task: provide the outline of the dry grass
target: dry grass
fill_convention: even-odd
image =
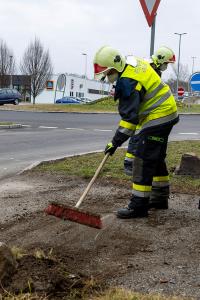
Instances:
[[[172,186],[174,192],[178,192],[194,194],[200,194],[200,178],[195,178],[188,176],[174,175],[174,171],[176,167],[180,164],[181,158],[184,153],[190,152],[194,152],[200,157],[200,141],[180,141],[178,142],[170,142],[168,148],[168,153],[167,160],[168,168],[170,172],[170,178]],[[102,153],[93,153],[95,154],[90,154],[68,158],[60,161],[54,162],[45,163],[28,172],[49,172],[53,174],[58,173],[63,173],[63,175],[72,176],[80,176],[86,178],[91,178],[103,158],[104,154]],[[99,177],[113,178],[130,182],[130,177],[127,177],[124,173],[124,169],[123,165],[125,154],[125,149],[118,149],[114,155],[110,158],[104,167]]]
[[[34,105],[30,103],[28,104],[23,103],[23,104],[14,106],[11,104],[5,105],[0,107],[0,110],[12,110],[37,111],[58,112],[84,112],[82,113],[91,112],[96,112],[94,113],[101,112],[109,112],[118,113],[118,109],[117,108],[118,104],[117,100],[116,102],[110,97],[105,97],[107,98],[100,99],[92,103],[88,104],[36,104]],[[200,113],[200,105],[183,103],[181,102],[177,102],[178,110],[181,113]]]
[[[26,294],[14,295],[6,291],[5,290],[3,297],[1,294],[0,296],[0,300],[47,300],[49,299],[45,296],[38,296],[37,294],[27,293]]]
[[[137,293],[122,289],[121,289],[115,288],[117,289],[112,289],[105,293],[104,295],[92,298],[90,299],[93,300],[178,300],[189,299],[191,300],[191,298],[177,297],[169,297],[161,295],[145,294]]]

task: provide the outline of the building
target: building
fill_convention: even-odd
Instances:
[[[110,84],[101,82],[95,80],[89,79],[79,75],[73,74],[69,74],[65,73],[61,74],[52,75],[52,78],[46,82],[46,86],[44,90],[36,97],[36,104],[39,103],[53,104],[56,100],[61,98],[65,96],[69,96],[73,97],[84,98],[91,100],[95,100],[104,97],[108,96],[110,92],[111,86]]]
[[[12,88],[10,87],[17,89],[22,95],[25,101],[26,100],[30,100],[31,82],[31,76],[27,75],[0,75],[0,88]]]

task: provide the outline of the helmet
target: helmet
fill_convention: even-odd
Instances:
[[[169,48],[165,46],[160,47],[152,56],[152,59],[154,63],[158,66],[159,66],[165,63],[175,63],[175,55],[173,51]]]
[[[113,69],[117,71],[118,72],[122,72],[125,66],[126,62],[125,57],[124,57],[116,50],[109,46],[104,46],[99,49],[95,55],[94,60],[94,73],[95,79],[100,79],[100,80],[106,77],[111,69]]]

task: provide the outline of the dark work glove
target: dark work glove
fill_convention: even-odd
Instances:
[[[104,151],[105,154],[110,153],[108,154],[113,155],[117,148],[117,146],[114,146],[112,142],[111,142],[107,144]]]

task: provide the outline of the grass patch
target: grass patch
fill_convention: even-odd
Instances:
[[[200,113],[200,105],[196,104],[189,104],[178,102],[177,105],[179,114],[180,113]]]
[[[0,126],[11,125],[15,124],[12,122],[0,122]]]
[[[176,296],[172,297],[168,296],[170,297],[160,295],[146,294],[146,295],[139,293],[132,292],[127,290],[116,288],[117,289],[112,289],[107,292],[105,293],[107,294],[94,298],[91,299],[94,300],[136,300],[176,300],[191,299],[193,298],[177,297]]]
[[[99,100],[92,103],[86,104],[34,104],[36,105],[31,104],[25,105],[27,104],[15,106],[9,105],[0,108],[0,110],[4,110],[8,109],[15,110],[36,111],[45,111],[52,112],[50,111],[63,112],[85,112],[83,113],[90,112],[117,112],[117,103],[112,99],[114,98],[102,98],[104,99],[99,99]]]
[[[118,101],[113,101],[115,100],[111,97],[104,97],[106,98],[99,99],[91,103],[87,104],[37,104],[37,101],[35,105],[31,104],[25,104],[16,106],[10,105],[8,105],[0,107],[0,110],[5,110],[9,109],[14,110],[37,111],[45,111],[52,112],[50,111],[63,112],[76,112],[89,113],[93,112],[96,113],[100,112],[102,113],[107,112],[118,113]],[[177,102],[178,110],[179,113],[200,113],[200,105],[194,104],[188,104],[180,102]]]
[[[45,296],[41,296],[41,297],[35,294],[28,293],[19,295],[13,295],[9,293],[8,294],[2,297],[1,296],[0,294],[0,300],[47,300],[49,299]]]
[[[200,156],[200,141],[180,141],[178,142],[170,142],[168,148],[167,164],[169,169],[172,188],[176,192],[200,194],[200,178],[195,178],[188,176],[174,175],[174,171],[176,167],[180,164],[181,158],[183,154],[189,152],[193,152]],[[80,176],[86,178],[91,178],[103,158],[104,154],[102,153],[95,153],[93,154],[88,154],[86,155],[73,157],[62,160],[56,162],[44,163],[35,168],[32,172],[41,171],[39,172],[61,173],[68,176]],[[128,177],[124,174],[123,165],[126,149],[118,149],[114,155],[109,159],[101,173],[99,177],[109,178],[113,178],[126,181],[130,183],[130,177]]]

